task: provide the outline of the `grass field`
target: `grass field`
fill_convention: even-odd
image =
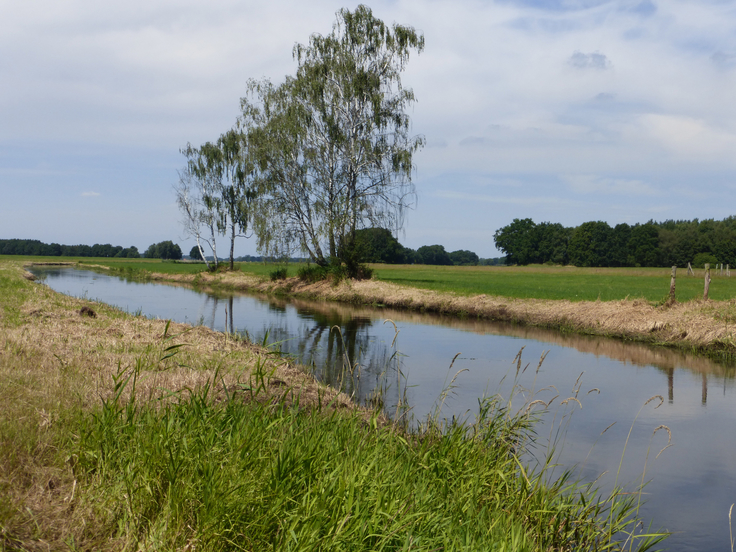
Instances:
[[[418,288],[469,295],[494,295],[515,298],[525,298],[580,301],[609,301],[630,298],[644,298],[654,303],[668,297],[671,277],[671,268],[587,268],[538,266],[520,267],[455,267],[391,265],[373,265],[376,277],[380,280]],[[677,300],[684,301],[703,297],[704,270],[696,271],[696,276],[686,276],[687,270],[680,269],[677,278]],[[726,300],[736,297],[736,271],[732,278],[718,276],[711,270],[710,298],[716,300]]]

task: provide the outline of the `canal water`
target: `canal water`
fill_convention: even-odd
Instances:
[[[133,313],[245,334],[310,366],[318,378],[351,394],[360,403],[380,395],[387,413],[404,416],[415,424],[430,415],[472,417],[483,397],[499,394],[520,406],[524,400],[554,400],[538,428],[538,456],[543,457],[548,443],[554,443],[558,463],[585,481],[593,481],[605,491],[617,482],[633,489],[643,480],[648,482],[640,515],[655,528],[674,532],[663,544],[672,552],[730,550],[729,508],[736,500],[736,368],[679,352],[631,343],[481,321],[373,308],[355,308],[327,302],[291,301],[243,294],[225,295],[197,292],[188,287],[136,282],[88,271],[36,267],[32,271],[55,291],[111,304]]]

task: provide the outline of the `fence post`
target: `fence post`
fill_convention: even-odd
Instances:
[[[705,267],[704,290],[703,300],[708,300],[709,288],[710,283],[711,279],[710,272],[710,264],[706,262]]]
[[[729,264],[727,264],[726,267],[726,276],[729,277],[730,277],[730,271]]]
[[[676,279],[676,274],[677,266],[672,266],[671,274],[670,295],[670,302],[674,303],[676,299],[675,297]]]
[[[691,266],[690,262],[688,262],[688,275],[690,275],[694,276],[694,272]]]

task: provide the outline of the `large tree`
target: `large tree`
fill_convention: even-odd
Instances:
[[[535,258],[536,244],[534,240],[534,231],[536,226],[532,219],[528,218],[524,219],[518,219],[514,218],[511,224],[497,230],[494,234],[494,240],[496,247],[506,255],[506,264],[511,265],[515,264],[526,265],[534,262]]]
[[[571,264],[580,267],[602,267],[609,266],[609,259],[613,229],[605,221],[590,221],[582,224],[574,230],[570,239],[568,249],[569,260]]]
[[[256,101],[244,98],[241,125],[258,145],[261,181],[268,184],[267,201],[263,202],[259,230],[259,243],[267,249],[293,244],[306,251],[315,262],[325,266],[331,257],[349,265],[353,264],[356,231],[364,227],[401,228],[405,213],[414,203],[415,189],[411,179],[413,155],[423,144],[423,138],[410,135],[410,120],[405,110],[415,99],[412,91],[403,87],[400,78],[412,51],[422,52],[424,37],[411,28],[395,24],[390,28],[372,15],[370,8],[360,5],[354,12],[339,10],[332,32],[325,36],[313,35],[307,45],[297,44],[293,54],[299,65],[296,76],[275,87],[266,82],[252,84],[250,89]]]

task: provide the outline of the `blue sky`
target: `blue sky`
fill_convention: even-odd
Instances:
[[[384,0],[369,4],[378,18],[415,27],[425,35],[426,51],[410,60],[402,82],[414,90],[418,101],[410,110],[414,133],[426,136],[427,146],[416,156],[418,205],[410,212],[400,241],[411,248],[440,243],[449,251],[468,248],[483,257],[497,256],[492,233],[519,217],[573,226],[591,220],[635,223],[649,220],[723,218],[736,213],[736,1],[630,0]],[[152,243],[172,238],[187,253],[194,242],[184,238],[172,189],[183,161],[178,148],[213,140],[234,124],[248,78],[267,77],[277,83],[296,69],[290,53],[295,42],[306,43],[312,33],[329,33],[338,8],[356,6],[334,1],[134,0],[102,2],[70,0],[0,1],[0,238],[25,238],[69,244],[107,243],[144,249]],[[254,240],[240,240],[235,254],[256,254]]]

